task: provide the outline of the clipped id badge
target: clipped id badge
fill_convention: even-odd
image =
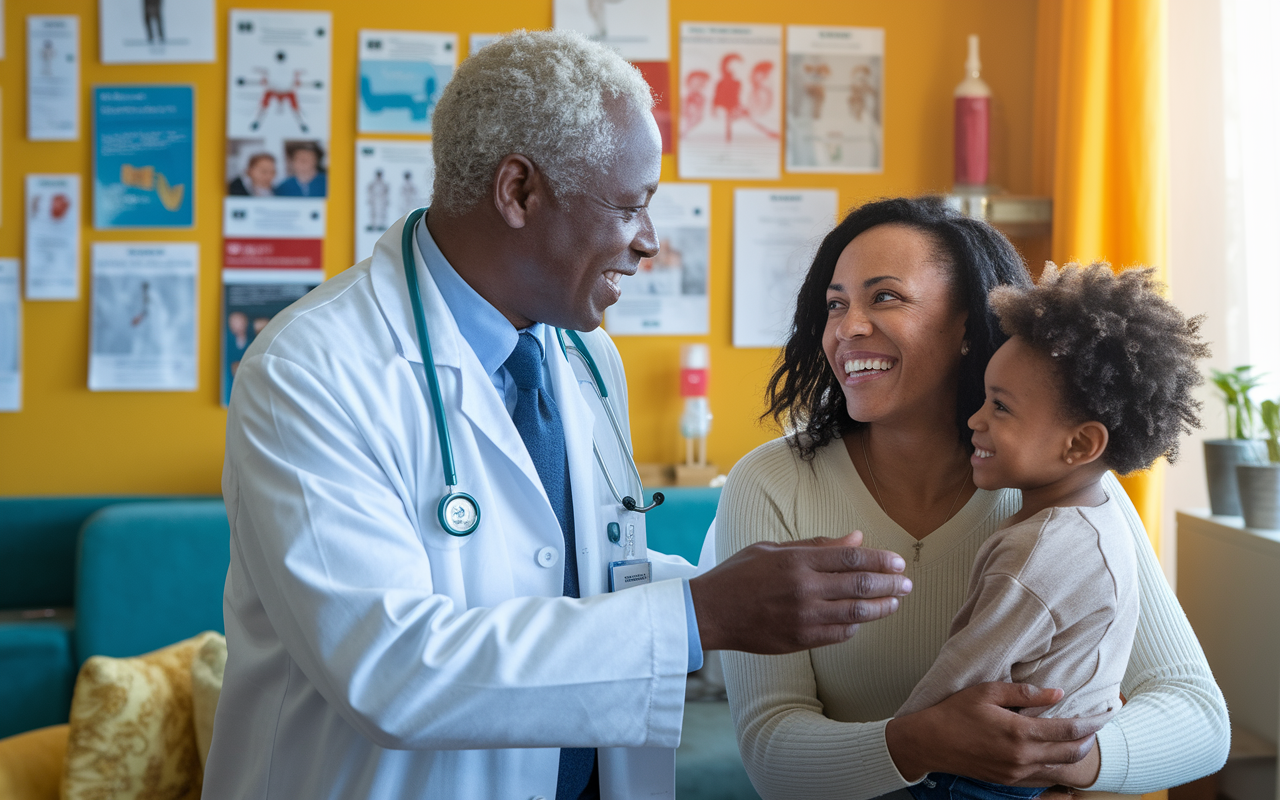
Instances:
[[[609,591],[612,592],[635,586],[651,583],[651,562],[646,559],[632,559],[628,560],[609,562]]]

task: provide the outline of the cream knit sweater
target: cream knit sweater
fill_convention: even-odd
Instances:
[[[918,542],[884,514],[862,482],[840,440],[820,450],[812,462],[803,462],[782,438],[759,447],[735,465],[722,496],[717,517],[717,558],[721,561],[751,543],[823,536],[840,537],[855,529],[863,530],[866,546],[902,553],[915,588],[895,615],[861,627],[851,641],[785,657],[723,652],[726,680],[740,748],[748,773],[763,798],[839,798],[850,800],[880,796],[908,786],[889,755],[883,730],[932,664],[947,637],[953,616],[963,603],[974,558],[983,543],[1021,504],[1017,491],[978,492],[946,524]],[[1135,542],[1141,603],[1139,624],[1122,690],[1129,702],[1098,734],[1102,770],[1092,789],[1135,794],[1171,787],[1216,771],[1224,762],[1230,739],[1226,708],[1199,645],[1161,571],[1137,515],[1117,481],[1109,474],[1103,483],[1109,495],[1121,499]]]

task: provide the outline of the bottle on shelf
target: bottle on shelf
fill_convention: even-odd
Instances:
[[[981,63],[979,53],[979,37],[971,34],[968,39],[968,56],[965,67],[966,76],[954,90],[955,136],[955,183],[958,190],[979,188],[987,186],[989,176],[989,154],[991,89],[981,78]]]

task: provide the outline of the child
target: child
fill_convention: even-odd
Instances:
[[[1199,426],[1199,405],[1190,392],[1201,380],[1194,361],[1209,354],[1198,334],[1200,318],[1187,320],[1159,293],[1150,268],[1114,274],[1107,264],[1059,269],[1048,263],[1038,285],[1025,289],[1002,287],[991,292],[990,304],[1009,340],[995,352],[985,372],[986,404],[971,417],[973,480],[981,489],[1020,488],[1023,507],[981,546],[972,570],[967,597],[934,664],[898,712],[898,717],[927,708],[968,686],[987,681],[1023,682],[1064,691],[1063,700],[1051,707],[1020,710],[1023,714],[1046,717],[1085,717],[1116,712],[1138,618],[1136,563],[1129,525],[1119,504],[1103,490],[1099,480],[1108,469],[1124,474],[1149,467],[1158,457],[1176,459],[1179,434]],[[933,772],[909,790],[916,799],[1037,797],[1045,788],[1014,788]]]

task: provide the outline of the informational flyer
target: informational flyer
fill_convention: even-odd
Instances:
[[[79,174],[27,174],[25,182],[25,249],[26,279],[25,292],[27,300],[77,300],[80,296],[80,258],[81,184]]]
[[[215,60],[214,32],[215,28],[214,0],[99,0],[100,57],[103,64],[144,63],[188,63],[211,62]]]
[[[358,129],[361,133],[402,133],[431,134],[431,114],[458,64],[458,36],[454,33],[436,33],[401,31],[362,30],[360,34]]]
[[[853,173],[879,172],[883,171],[883,78],[884,30],[876,28],[828,27],[789,25],[787,29],[787,109],[786,166],[788,172]]]
[[[781,68],[782,64],[782,26],[681,23],[679,175],[683,178],[728,178],[769,179],[780,178],[782,106]]]
[[[321,282],[324,276],[292,270],[248,269],[236,269],[223,272],[223,310],[221,322],[222,357],[221,380],[222,402],[224,406],[229,403],[234,377],[246,350],[260,332],[275,315],[302,297]]]
[[[188,391],[197,389],[196,289],[200,247],[194,243],[99,243],[92,245],[92,307],[89,370],[89,389],[97,391]]]
[[[161,85],[157,86],[99,86],[94,89],[94,222],[98,229],[129,228],[189,227],[193,224],[194,176],[193,89],[190,85]]]
[[[609,333],[615,335],[699,335],[709,333],[709,294],[710,188],[709,184],[663,183],[650,202],[649,213],[658,236],[660,247],[657,257],[642,259],[636,274],[621,279],[622,298],[606,311],[605,326]]]
[[[0,259],[0,412],[20,412],[22,405],[22,307],[19,283],[19,262],[15,259]]]
[[[52,140],[73,141],[79,139],[80,75],[79,34],[79,17],[72,15],[29,15],[27,19],[28,139],[35,141]]]
[[[733,343],[735,347],[780,347],[786,340],[793,318],[797,293],[821,241],[834,225],[838,200],[836,190],[780,190],[736,189],[735,193],[733,275]]]
[[[473,54],[499,38],[505,34],[497,33],[471,33],[469,39],[469,48],[468,53]]]
[[[371,140],[361,139],[356,142],[356,166],[355,261],[360,261],[371,256],[378,239],[392,223],[413,210],[429,205],[434,177],[434,165],[430,142]]]
[[[610,47],[639,68],[655,95],[654,115],[662,135],[664,154],[672,151],[671,87],[669,66],[670,48],[669,0],[554,0],[554,24],[557,29],[574,30]]]
[[[331,14],[319,12],[232,11],[229,36],[226,169],[227,195],[245,197],[323,198],[327,195],[328,151],[330,128]]]

